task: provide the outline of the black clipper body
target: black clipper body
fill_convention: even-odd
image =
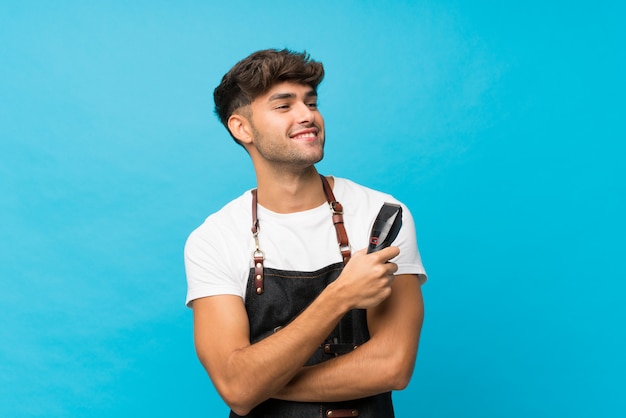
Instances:
[[[373,224],[370,236],[367,253],[375,252],[387,247],[394,241],[397,236],[402,225],[402,209],[400,205],[385,202],[382,207]]]

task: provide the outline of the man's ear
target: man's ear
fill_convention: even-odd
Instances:
[[[228,122],[228,128],[232,135],[239,141],[243,144],[248,144],[252,142],[253,138],[252,131],[249,120],[241,114],[234,113],[229,117]]]

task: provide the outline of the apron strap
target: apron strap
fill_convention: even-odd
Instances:
[[[346,231],[344,225],[343,216],[343,206],[336,200],[331,187],[324,175],[320,175],[326,197],[333,215],[332,218],[336,231],[338,243],[344,265],[350,260],[351,254],[351,249]]]
[[[350,260],[351,254],[351,249],[346,231],[344,226],[343,215],[343,207],[336,199],[332,191],[332,189],[326,178],[320,174],[321,179],[325,195],[332,213],[332,220],[336,230],[338,243],[344,265]],[[252,197],[252,226],[251,230],[255,241],[255,250],[252,255],[254,263],[254,278],[256,293],[261,295],[264,291],[263,281],[264,253],[260,249],[258,236],[260,229],[257,213],[258,202],[257,189],[251,191]]]
[[[251,229],[255,243],[255,249],[252,255],[254,263],[254,268],[255,270],[254,275],[255,289],[257,294],[262,294],[264,290],[263,280],[264,276],[263,269],[264,271],[264,254],[262,250],[260,250],[258,237],[259,229],[259,223],[257,213],[257,189],[251,190],[252,196],[252,227]]]

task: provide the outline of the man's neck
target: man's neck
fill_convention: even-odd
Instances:
[[[323,204],[326,200],[322,184],[317,171],[313,165],[307,169],[299,172],[286,171],[257,173],[258,194],[259,204],[268,209],[274,212],[281,213],[289,213],[298,212],[315,208]]]

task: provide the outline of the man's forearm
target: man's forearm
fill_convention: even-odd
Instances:
[[[214,363],[210,356],[203,356],[200,350],[198,353],[202,362],[209,371],[217,389],[230,407],[240,415],[244,415],[256,405],[271,397],[272,394],[279,390],[292,379],[330,331],[336,326],[341,316],[342,309],[335,303],[336,299],[331,291],[323,294],[285,328],[271,336],[255,344],[245,346],[233,351],[221,364]]]
[[[302,368],[286,386],[272,396],[284,400],[308,402],[340,401],[360,398],[374,395],[392,390],[401,390],[409,383],[414,367],[423,317],[423,303],[420,288],[416,277],[408,275],[398,277],[394,283],[392,296],[379,306],[368,311],[368,323],[370,327],[371,339],[351,352],[317,365]]]
[[[350,400],[374,395],[392,390],[399,390],[404,388],[408,382],[415,361],[411,361],[403,365],[400,358],[394,359],[391,354],[375,355],[367,343],[350,353],[317,365],[302,368],[286,386],[273,396],[278,399],[306,402],[330,402]]]

